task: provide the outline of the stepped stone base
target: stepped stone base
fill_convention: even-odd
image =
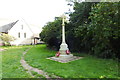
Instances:
[[[64,58],[66,59],[74,57],[73,56],[73,54],[69,54],[69,55],[66,54],[62,54],[58,57],[61,58],[65,59]]]
[[[63,63],[65,63],[70,62],[76,60],[84,58],[82,57],[73,56],[72,54],[68,55],[61,55],[58,57],[51,57],[46,59],[48,59],[56,61]]]

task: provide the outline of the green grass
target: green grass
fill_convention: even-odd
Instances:
[[[87,55],[74,53],[74,55],[83,56],[85,57],[82,59],[81,59],[67,63],[62,63],[54,61],[47,59],[45,58],[51,57],[55,55],[56,51],[53,51],[46,48],[46,45],[39,45],[37,46],[36,46],[30,49],[26,55],[25,54],[25,59],[29,65],[30,65],[39,69],[41,69],[47,72],[52,75],[52,74],[56,74],[54,75],[59,76],[63,78],[105,78],[103,77],[110,78],[117,78],[118,76],[118,62],[110,59],[101,59]]]
[[[32,75],[34,75],[34,78],[46,78],[42,75],[37,73],[38,72],[31,71]]]
[[[22,54],[27,48],[29,46],[9,46],[7,47],[1,47],[6,50],[4,51],[2,51],[2,78],[27,78],[30,77],[28,78],[32,77],[28,74],[30,73],[27,73],[21,65],[20,62]]]

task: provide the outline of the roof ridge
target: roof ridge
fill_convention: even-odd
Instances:
[[[0,27],[0,32],[8,32],[8,30],[9,30],[20,20],[17,20],[17,21],[9,23],[9,24],[4,25]]]

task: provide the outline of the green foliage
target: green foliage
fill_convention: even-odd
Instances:
[[[76,2],[74,5],[74,9],[75,11],[71,14],[70,15],[70,22],[72,22],[76,28],[77,27],[80,25],[84,24],[85,23],[89,23],[90,21],[90,19],[88,19],[89,15],[89,13],[91,10],[91,6],[97,3],[86,3],[88,2],[78,3]]]
[[[89,18],[91,19],[91,23],[90,25],[93,37],[93,43],[95,44],[93,48],[91,49],[94,51],[94,55],[95,54],[102,57],[113,57],[118,56],[118,47],[115,47],[116,45],[120,45],[119,42],[116,44],[115,42],[119,40],[120,40],[120,25],[118,25],[119,20],[118,19],[118,4],[120,3],[100,3],[98,4],[93,7],[92,6],[92,11],[90,13],[91,16]]]
[[[0,34],[0,39],[6,44],[4,45],[10,44],[10,41],[14,41],[16,39],[14,37],[7,34],[1,33]]]
[[[73,32],[71,33],[73,34],[68,34],[66,35],[71,37],[66,39],[69,40],[70,50],[73,51],[78,51],[76,52],[84,51],[88,52],[90,49],[92,45],[90,41],[91,41],[92,36],[90,32],[88,31],[88,27],[91,20],[88,18],[90,16],[89,12],[91,11],[91,7],[96,4],[98,3],[87,3],[85,2],[81,3],[77,3],[77,1],[74,5],[74,9],[75,11],[71,14],[70,15],[70,23],[68,24],[71,24],[70,29],[73,29],[71,30],[66,31],[69,33]],[[72,46],[74,47],[71,47]]]
[[[62,63],[55,61],[47,59],[45,59],[51,57],[55,56],[56,51],[52,51],[52,50],[46,48],[46,45],[38,45],[36,46],[31,48],[28,52],[28,53],[25,54],[25,59],[29,65],[30,65],[36,68],[41,69],[46,72],[50,74],[50,75],[54,75],[59,76],[62,78],[118,78],[118,64],[120,64],[116,61],[111,59],[101,59],[94,57],[93,57],[89,55],[85,55],[84,53],[78,54],[79,53],[74,53],[72,54],[82,57],[80,56],[84,57],[81,59],[66,63]],[[53,78],[52,76],[51,78]]]
[[[53,47],[53,48],[57,47],[57,49],[60,43],[59,41],[61,37],[61,18],[58,18],[53,22],[46,23],[48,24],[44,26],[42,32],[40,34],[41,39],[48,44],[49,47]]]
[[[80,3],[74,2],[74,12],[70,14],[70,22],[66,24],[66,41],[69,47],[70,51],[74,52],[75,51],[79,52],[83,51],[102,58],[113,58],[120,57],[120,53],[119,55],[120,49],[119,50],[120,43],[120,25],[117,23],[120,23],[120,21],[118,15],[120,15],[118,7],[120,7],[119,2],[113,3],[105,3],[101,2],[97,3],[91,2],[93,3],[84,2]],[[60,18],[59,20],[55,20],[55,21],[48,24],[44,27],[42,32],[40,36],[49,46],[52,42],[53,44],[49,47],[53,46],[58,48],[58,49],[60,48],[54,45],[58,44],[56,45],[60,44],[61,39],[61,35],[60,33],[61,29]],[[56,27],[54,27],[55,25],[57,23]],[[58,26],[57,22],[58,23],[60,24]],[[54,38],[56,39],[51,39]]]

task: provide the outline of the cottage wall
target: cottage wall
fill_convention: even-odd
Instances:
[[[32,40],[33,33],[29,26],[29,24],[28,26],[25,22],[21,21],[18,21],[8,32],[8,34],[16,38],[16,40],[10,43],[13,45],[21,45],[32,44],[33,43]]]

